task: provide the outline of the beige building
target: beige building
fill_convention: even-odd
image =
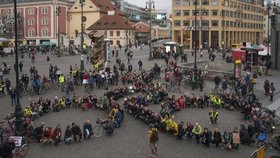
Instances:
[[[263,43],[263,21],[262,0],[197,0],[197,10],[195,10],[195,0],[172,0],[172,10],[173,14],[172,21],[172,39],[188,48],[194,48],[194,43],[197,48],[202,47],[206,48],[209,47],[220,47],[231,48],[232,44],[238,44],[241,42],[249,42],[255,44]],[[195,31],[195,14],[197,15],[196,30],[196,34]]]
[[[105,31],[106,33],[106,38],[110,39],[111,41],[111,46],[113,47],[117,46],[116,47],[120,46],[123,48],[130,44],[133,45],[134,45],[135,41],[134,27],[133,27],[131,22],[128,21],[125,17],[118,14],[113,11],[109,11],[109,14],[102,17],[96,22],[88,28],[86,29],[90,32],[91,31]]]
[[[86,29],[89,27],[99,20],[103,16],[108,14],[108,11],[113,10],[117,13],[115,14],[124,15],[108,0],[81,0],[85,2],[83,4],[84,34],[84,43],[87,45],[91,45],[91,41],[89,37],[86,35],[90,32]],[[80,45],[81,27],[81,7],[80,0],[76,0],[74,4],[70,9],[68,13],[69,27],[69,31],[70,43],[71,43],[77,46]]]

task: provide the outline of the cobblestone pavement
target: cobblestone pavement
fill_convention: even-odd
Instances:
[[[75,158],[79,157],[86,158],[112,158],[144,158],[149,156],[149,144],[147,138],[147,134],[148,126],[131,116],[126,114],[124,121],[120,129],[116,129],[113,136],[103,136],[99,138],[93,138],[87,141],[82,141],[82,143],[62,144],[57,147],[50,145],[43,145],[34,143],[30,145],[30,149],[27,158]],[[158,158],[243,158],[247,158],[256,149],[256,145],[246,146],[241,145],[238,150],[228,151],[220,149],[216,149],[212,146],[208,148],[193,142],[179,141],[173,137],[163,133],[160,134],[158,153]],[[219,110],[219,118],[217,126],[209,124],[208,113],[210,109],[206,108],[204,109],[185,109],[175,114],[176,121],[193,122],[199,122],[203,127],[207,127],[212,130],[213,128],[218,127],[223,131],[227,128],[231,130],[235,127],[239,127],[240,123],[244,123],[242,119],[242,115],[236,111]],[[36,128],[41,122],[45,122],[46,126],[55,127],[58,123],[62,125],[63,131],[70,122],[75,122],[81,126],[88,118],[93,125],[98,117],[107,117],[104,111],[93,110],[82,112],[77,109],[67,109],[60,112],[48,114],[38,119],[34,123]],[[274,107],[279,108],[279,99],[278,88],[280,84],[279,80],[280,72],[273,72],[273,76],[258,79],[256,87],[256,94],[263,102],[265,106]],[[35,66],[39,70],[39,74],[48,74],[49,63],[56,65],[61,69],[64,74],[68,73],[70,64],[80,63],[80,56],[67,56],[59,58],[50,56],[52,61],[47,64],[45,55],[37,55]],[[164,60],[158,60],[148,61],[148,51],[146,47],[142,50],[135,50],[132,62],[134,69],[138,69],[137,63],[140,58],[143,62],[144,69],[150,69],[155,63],[164,64]],[[262,86],[264,78],[267,78],[275,82],[276,92],[275,103],[271,104],[263,94]],[[7,114],[15,109],[11,106],[9,96],[0,97],[0,115],[2,119]],[[49,92],[41,97],[52,97],[56,96],[60,97],[66,94],[56,91],[48,91]],[[23,73],[28,74],[30,65],[32,65],[30,60],[25,58],[23,63],[24,67]],[[13,67],[14,60],[11,56],[4,58],[0,58],[0,63],[5,61]],[[206,82],[205,92],[210,91],[213,87],[214,83]],[[29,96],[21,98],[22,107],[25,107],[28,103]],[[161,104],[148,106],[155,112],[159,112]],[[14,82],[16,73],[12,70],[10,75],[6,76]],[[102,95],[105,90],[94,90],[93,94]],[[81,87],[75,92],[81,95],[86,95]],[[197,90],[191,92],[200,96],[202,93]],[[120,57],[125,60],[124,52],[120,52]],[[189,55],[189,63],[194,59]],[[110,66],[115,63],[113,58]],[[89,68],[90,64],[86,64],[86,68]],[[184,89],[181,93],[189,91]],[[31,99],[35,99],[39,96],[35,96]],[[178,96],[181,94],[173,93]]]

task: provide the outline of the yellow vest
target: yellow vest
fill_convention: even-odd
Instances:
[[[77,72],[76,69],[73,69],[72,71],[72,75],[75,76]]]
[[[64,83],[64,76],[60,76],[59,79],[59,83]]]

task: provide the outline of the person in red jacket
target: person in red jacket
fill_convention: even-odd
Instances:
[[[185,108],[185,100],[184,96],[181,96],[179,99],[180,108],[183,109]]]
[[[62,133],[61,126],[59,123],[53,131],[52,136],[53,141],[54,139],[55,145],[56,147],[58,144],[61,140]]]
[[[43,130],[41,138],[41,142],[45,143],[43,144],[50,143],[51,143],[52,139],[52,129],[49,127],[47,127]]]

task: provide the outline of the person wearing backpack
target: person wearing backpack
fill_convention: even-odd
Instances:
[[[150,142],[150,144],[151,152],[150,157],[152,157],[156,155],[157,155],[157,148],[159,136],[158,138],[158,132],[157,127],[156,129],[153,125],[148,132],[148,138]]]

